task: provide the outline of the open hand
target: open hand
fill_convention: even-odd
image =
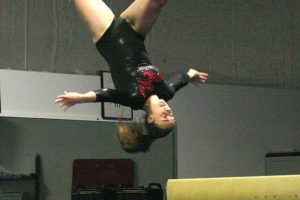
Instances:
[[[59,105],[59,106],[64,108],[64,111],[67,111],[69,108],[77,103],[80,103],[81,97],[82,99],[82,94],[75,92],[67,92],[65,91],[63,95],[58,95],[55,100],[55,103]]]
[[[198,86],[202,83],[206,83],[208,80],[209,75],[207,73],[196,71],[198,70],[191,69],[186,73],[188,74],[190,78],[190,82],[196,85],[197,86]]]

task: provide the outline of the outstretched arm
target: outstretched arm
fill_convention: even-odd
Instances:
[[[126,92],[116,90],[112,89],[103,88],[98,90],[92,91],[85,93],[71,92],[67,92],[65,91],[63,95],[58,95],[55,100],[55,103],[64,108],[64,111],[68,110],[70,107],[74,105],[79,103],[98,102],[109,102],[119,104],[130,107],[132,106],[133,102],[130,95]]]
[[[160,89],[160,91],[164,91],[159,95],[162,97],[166,100],[170,100],[178,90],[179,90],[185,86],[190,82],[196,85],[198,85],[201,83],[206,83],[208,80],[208,74],[203,72],[199,72],[199,71],[192,69],[190,69],[186,72],[182,72],[178,73],[168,80],[159,85]]]
[[[72,106],[79,103],[95,102],[96,100],[96,93],[93,91],[91,91],[86,93],[70,92],[66,92],[65,90],[64,94],[56,96],[55,103],[64,108],[64,111],[66,111]]]
[[[184,72],[179,73],[174,76],[169,80],[167,82],[168,86],[172,88],[175,92],[177,91],[188,84],[190,82],[198,86],[201,83],[206,83],[208,80],[208,74],[203,72],[200,72],[194,69],[189,69],[188,72],[184,73]]]

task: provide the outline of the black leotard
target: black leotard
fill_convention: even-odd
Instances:
[[[96,91],[97,97],[97,102],[112,102],[131,107],[133,109],[142,109],[147,98],[151,95],[155,94],[159,97],[167,101],[171,99],[177,90],[189,83],[189,76],[185,73],[178,73],[168,81],[164,81],[162,76],[158,69],[153,65],[149,59],[144,43],[145,38],[134,30],[132,28],[126,21],[120,18],[121,19],[114,19],[112,23],[108,29],[96,44],[97,49],[105,59],[109,65],[113,81],[116,89],[100,89]]]

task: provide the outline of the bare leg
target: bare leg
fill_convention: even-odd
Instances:
[[[92,34],[93,42],[96,43],[101,37],[113,21],[114,15],[110,8],[101,0],[75,0],[75,5],[80,15],[83,20],[87,25]]]
[[[164,6],[167,0],[135,0],[121,15],[121,17],[127,21],[132,27],[134,30],[143,35],[146,36],[151,29],[153,25],[156,21],[158,17],[162,7]]]

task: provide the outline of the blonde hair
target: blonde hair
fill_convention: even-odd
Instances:
[[[148,151],[151,144],[154,140],[147,135],[143,135],[143,125],[140,123],[135,122],[131,123],[125,123],[121,121],[120,120],[117,124],[117,133],[120,144],[122,148],[126,151],[131,153],[138,152],[144,152]]]

